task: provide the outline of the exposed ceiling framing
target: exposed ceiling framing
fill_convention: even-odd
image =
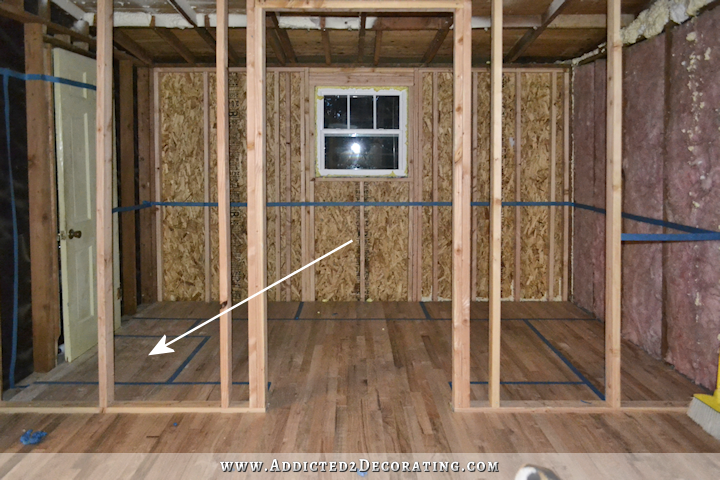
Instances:
[[[308,13],[269,13],[266,18],[269,65],[343,66],[444,66],[452,63],[452,17],[445,14],[391,14],[372,12],[351,12],[328,15]],[[216,45],[214,3],[203,0],[145,0],[142,8],[131,1],[116,8],[114,23],[116,55],[146,65],[207,65],[213,63]],[[506,8],[503,20],[504,58],[505,63],[548,63],[575,58],[593,50],[604,40],[606,27],[605,0],[517,0]],[[489,1],[473,0],[473,60],[476,65],[484,64],[489,58],[490,36]],[[236,67],[244,62],[245,34],[244,0],[231,0],[229,58]],[[48,28],[48,43],[63,43],[71,49],[84,49],[92,54],[95,42],[88,34],[68,34],[69,29]],[[94,0],[51,0],[58,6],[79,20],[76,24],[94,25]],[[623,24],[628,24],[653,0],[623,0]],[[11,7],[0,2],[0,14],[13,17],[8,12]],[[373,53],[369,52],[368,44],[374,45]],[[53,37],[52,33],[68,37]]]

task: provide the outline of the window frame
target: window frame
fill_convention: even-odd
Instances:
[[[407,101],[409,88],[405,86],[377,87],[339,87],[317,86],[315,90],[316,106],[316,135],[317,139],[315,161],[316,177],[391,177],[404,178],[408,176],[408,163],[407,159],[408,145],[408,106]],[[399,97],[399,129],[353,129],[349,128],[343,129],[324,128],[324,97],[337,95],[348,96],[348,105],[349,107],[349,97],[354,95],[365,96],[394,96]],[[398,169],[325,169],[325,136],[398,136]],[[373,125],[377,127],[376,101],[373,100]],[[347,122],[349,127],[351,114],[348,107]]]

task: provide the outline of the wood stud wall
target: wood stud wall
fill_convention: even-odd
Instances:
[[[367,2],[355,4],[367,10],[453,11],[455,15],[454,43],[455,59],[453,72],[455,85],[454,110],[453,202],[453,405],[456,410],[470,410],[469,359],[470,355],[469,328],[471,274],[469,268],[470,244],[471,153],[472,145],[470,44],[466,40],[470,32],[470,0]],[[105,411],[165,412],[170,411],[212,411],[218,407],[211,406],[154,404],[141,406],[114,405],[112,206],[111,190],[112,154],[112,69],[113,5],[109,0],[98,1],[97,66],[97,258],[99,409]],[[620,1],[612,0],[608,2],[608,48],[607,131],[608,189],[606,295],[607,306],[606,335],[607,407],[620,408],[620,264],[621,188],[621,80]],[[261,181],[248,183],[248,279],[250,291],[260,291],[266,283],[265,140],[265,10],[292,8],[300,10],[318,6],[278,0],[267,0],[261,4],[248,0],[247,110],[255,113],[247,118],[248,151],[247,176]],[[500,407],[500,275],[502,132],[502,0],[493,0],[491,89],[492,105],[490,303],[489,408]],[[227,0],[219,0],[217,38],[217,104],[220,291],[221,309],[230,303],[230,244],[228,138],[228,61]],[[221,411],[264,411],[266,407],[267,372],[267,307],[264,295],[249,303],[249,343],[250,403],[231,407],[230,390],[232,371],[231,319],[229,314],[222,316],[220,330]],[[153,128],[155,143],[155,191],[150,194],[160,200],[159,137],[159,115],[156,107]],[[162,299],[162,254],[157,236],[157,294]],[[323,2],[321,10],[352,8],[353,2],[330,0]],[[302,200],[312,199],[308,175],[304,175]],[[158,105],[158,75],[156,70],[154,81],[154,101]],[[155,210],[156,235],[161,231],[161,216]],[[564,197],[568,197],[569,185],[566,173],[563,182]],[[311,249],[304,249],[303,259],[313,257]],[[307,121],[309,107],[305,104],[302,117]],[[306,210],[304,218],[312,220],[312,210]],[[410,285],[417,291],[418,275]],[[305,93],[308,85],[306,70],[303,85]],[[412,187],[411,192],[417,198],[419,188]],[[310,228],[303,228],[303,237],[309,235]],[[563,88],[567,92],[568,81],[565,75]],[[522,411],[534,411],[525,404]],[[311,282],[304,277],[303,286]],[[145,196],[148,189],[140,186]],[[207,74],[202,80],[207,86]]]

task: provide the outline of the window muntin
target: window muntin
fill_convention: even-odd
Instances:
[[[317,146],[316,175],[321,176],[392,176],[403,177],[407,175],[407,87],[363,88],[344,88],[318,87],[316,91],[317,107]]]

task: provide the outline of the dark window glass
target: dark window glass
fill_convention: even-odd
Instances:
[[[398,136],[325,136],[325,168],[336,170],[363,169],[399,169],[399,145]]]
[[[347,129],[347,96],[324,96],[324,128],[333,129]]]
[[[377,96],[377,129],[399,129],[400,120],[399,122],[400,115],[399,110],[400,100],[398,96]]]
[[[350,129],[374,129],[373,114],[373,96],[350,96]]]

